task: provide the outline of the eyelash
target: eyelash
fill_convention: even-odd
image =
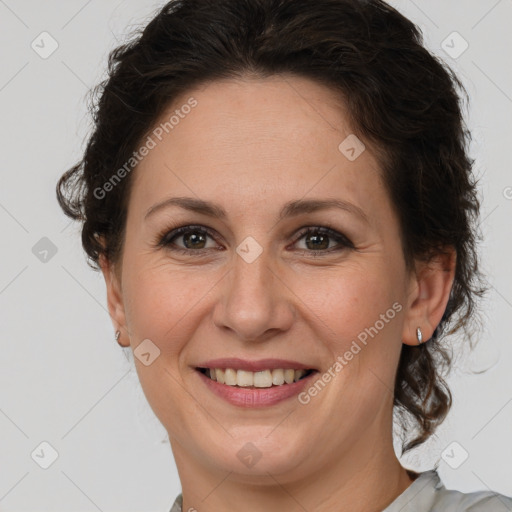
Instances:
[[[207,228],[197,225],[187,225],[167,231],[157,237],[157,247],[161,247],[184,254],[191,255],[202,255],[206,251],[211,250],[210,248],[196,249],[189,249],[173,246],[172,240],[190,232],[194,232],[209,236],[215,240],[213,232]],[[309,234],[319,234],[328,236],[342,246],[341,248],[334,248],[316,251],[304,249],[298,251],[313,256],[320,256],[337,252],[347,249],[355,249],[353,243],[345,236],[332,228],[325,226],[307,226],[298,233],[293,243],[294,244]]]

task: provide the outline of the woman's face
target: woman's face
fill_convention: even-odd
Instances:
[[[419,287],[405,267],[397,218],[382,182],[379,166],[370,147],[361,147],[334,92],[305,78],[283,77],[217,81],[184,94],[155,125],[155,129],[178,110],[171,127],[153,132],[151,147],[136,169],[129,205],[120,281],[107,279],[110,312],[122,331],[122,339],[133,348],[138,375],[149,403],[168,432],[177,460],[185,459],[204,468],[237,474],[283,475],[281,481],[306,475],[331,462],[350,459],[355,467],[370,459],[390,439],[394,380],[402,343],[415,344],[416,318],[412,317]],[[262,373],[237,373],[239,388],[209,379],[198,367],[233,368],[222,375],[233,380],[235,371],[253,369]],[[270,378],[279,383],[287,373],[278,369],[315,369],[297,384],[274,384],[271,388],[242,386],[250,382],[267,387]],[[171,231],[188,225],[190,230],[176,235]],[[180,203],[164,203],[172,198],[188,198]],[[242,361],[216,361],[234,358]]]

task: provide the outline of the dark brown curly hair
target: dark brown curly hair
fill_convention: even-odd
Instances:
[[[449,246],[457,251],[455,277],[447,307],[429,342],[416,346],[403,345],[395,381],[394,404],[406,432],[412,419],[417,435],[402,447],[402,454],[427,440],[447,415],[453,400],[443,376],[453,359],[440,339],[462,328],[468,339],[478,297],[484,293],[477,258],[479,202],[468,149],[471,136],[464,123],[462,110],[467,94],[454,72],[423,46],[421,33],[414,24],[382,0],[175,0],[162,7],[145,27],[139,29],[129,41],[110,52],[107,78],[91,91],[90,108],[94,125],[82,159],[61,177],[56,188],[58,201],[67,216],[82,222],[82,243],[91,266],[99,271],[99,255],[114,263],[122,261],[123,240],[132,179],[131,172],[106,194],[98,193],[116,171],[126,164],[159,117],[175,98],[195,86],[219,79],[250,76],[263,77],[284,73],[309,78],[338,92],[359,135],[378,151],[383,178],[400,220],[403,250],[408,269],[418,260],[426,261]]]

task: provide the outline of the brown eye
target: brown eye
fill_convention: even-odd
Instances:
[[[322,234],[307,234],[305,237],[307,248],[313,250],[323,249],[327,249],[329,246],[330,239],[328,235]]]
[[[204,228],[197,226],[185,226],[173,230],[165,234],[161,239],[158,245],[166,248],[170,250],[188,253],[199,252],[217,247],[217,244],[213,247],[207,247],[208,239],[209,238],[213,239],[212,235]]]
[[[192,249],[196,248],[202,249],[206,244],[206,237],[203,233],[193,232],[188,232],[181,236],[183,241],[186,248],[192,248]]]
[[[299,235],[295,243],[297,243],[304,238],[305,247],[304,252],[319,255],[325,253],[329,253],[342,250],[349,248],[354,248],[353,243],[346,237],[340,233],[332,229],[323,227],[309,227]],[[333,247],[332,242],[336,242]]]

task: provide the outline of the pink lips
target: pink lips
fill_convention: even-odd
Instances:
[[[290,384],[285,384],[268,388],[248,388],[231,386],[214,381],[198,370],[198,376],[211,392],[233,405],[246,408],[270,406],[297,395],[306,387],[319,372],[314,371],[309,375],[298,381]],[[294,361],[275,359],[266,359],[255,361],[250,361],[233,358],[225,358],[206,361],[197,365],[198,368],[231,368],[255,372],[267,369],[312,369],[311,367]]]

